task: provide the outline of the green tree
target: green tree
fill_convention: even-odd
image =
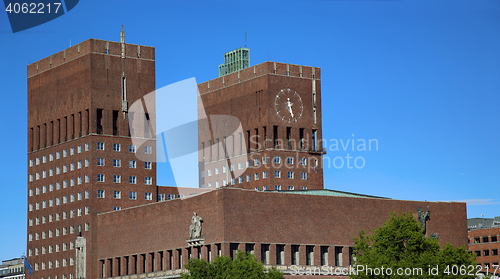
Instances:
[[[392,213],[390,217],[381,228],[375,229],[372,236],[367,235],[363,229],[355,240],[355,245],[353,251],[354,266],[358,273],[349,275],[352,279],[364,278],[461,278],[475,278],[476,270],[475,257],[463,247],[455,247],[448,243],[442,250],[438,241],[424,236],[420,225],[411,214],[400,214]]]
[[[185,267],[189,272],[189,274],[182,274],[183,279],[218,279],[235,278],[248,279],[246,278],[255,279],[280,279],[284,278],[282,273],[274,268],[267,270],[264,267],[262,263],[257,262],[254,256],[238,250],[237,254],[233,261],[229,256],[222,257],[218,257],[212,262],[208,262],[203,259],[190,259]]]

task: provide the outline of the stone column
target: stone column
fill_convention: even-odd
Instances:
[[[307,261],[306,256],[306,245],[300,245],[299,248],[299,260],[298,264],[301,265],[306,265]]]
[[[270,244],[269,251],[269,257],[270,257],[269,261],[270,265],[275,265],[277,264],[276,257],[276,244]]]
[[[120,260],[120,275],[128,275],[128,266],[127,257],[121,257]]]
[[[349,246],[343,246],[342,251],[342,265],[345,266],[349,266],[349,261],[350,257],[349,252]]]
[[[314,260],[313,265],[317,266],[321,266],[321,260],[322,256],[321,251],[321,246],[317,245],[315,245],[313,249],[314,253]]]
[[[290,244],[286,244],[284,248],[284,252],[285,256],[284,263],[286,265],[291,265],[292,263],[292,257],[291,252],[292,252]]]

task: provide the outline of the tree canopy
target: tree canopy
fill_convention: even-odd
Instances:
[[[284,278],[282,273],[274,268],[267,270],[265,269],[263,264],[256,261],[254,255],[239,251],[238,251],[234,260],[227,256],[223,257],[218,257],[212,262],[208,262],[203,259],[190,259],[185,267],[189,272],[189,274],[182,274],[184,279],[221,279],[230,278],[239,279],[237,278],[246,279],[280,279]]]
[[[363,229],[355,240],[355,245],[353,251],[353,261],[359,274],[351,274],[350,277],[354,279],[361,278],[460,278],[475,278],[478,271],[475,261],[475,257],[464,247],[455,247],[448,243],[442,250],[438,241],[424,236],[420,225],[411,214],[399,214],[393,213],[383,226],[374,230],[373,236],[367,235]]]

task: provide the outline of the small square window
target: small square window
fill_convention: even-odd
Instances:
[[[114,159],[113,162],[113,167],[121,167],[121,160],[117,159]]]
[[[54,159],[54,155],[55,154],[51,153],[49,155],[49,161],[53,161]]]
[[[145,169],[151,169],[152,167],[152,163],[150,162],[145,162]]]
[[[136,145],[129,145],[129,152],[132,153],[136,153]]]
[[[114,199],[120,199],[121,197],[121,191],[114,191],[113,195]]]
[[[294,172],[290,172],[290,170],[287,174],[288,179],[294,179]]]
[[[105,191],[103,190],[97,190],[97,198],[104,198],[105,196]]]
[[[118,211],[121,210],[121,207],[116,206],[114,207],[113,208],[114,211]]]
[[[145,193],[145,200],[152,200],[152,193]]]
[[[267,186],[263,186],[263,191],[267,191],[268,190],[268,186],[266,185]]]
[[[81,153],[82,151],[82,145],[78,145],[77,150],[78,153]]]
[[[294,190],[294,186],[288,186],[288,190]]]
[[[129,183],[132,184],[136,184],[136,176],[129,176]]]
[[[103,158],[97,158],[97,166],[104,166],[105,164],[105,159]]]
[[[116,143],[114,143],[113,146],[113,151],[119,152],[120,150],[120,144]]]
[[[145,177],[145,184],[148,185],[152,185],[152,177]]]
[[[74,155],[75,149],[73,146],[71,149],[70,147],[70,155]]]
[[[259,173],[255,173],[254,176],[254,180],[259,180],[260,173],[259,175]]]
[[[269,158],[265,157],[262,157],[262,162],[263,164],[267,164],[268,160],[267,159]]]
[[[60,155],[61,155],[59,150],[58,152],[57,150],[56,155],[56,159],[60,159]]]
[[[301,172],[301,179],[303,180],[307,180],[307,173],[303,172]]]
[[[277,191],[281,190],[281,185],[275,185],[275,190]]]
[[[288,165],[292,165],[293,163],[293,157],[287,157],[287,163]]]
[[[97,174],[97,182],[104,182],[105,180],[105,175],[103,174]]]
[[[301,158],[300,161],[300,165],[305,166],[307,165],[307,161],[306,158]]]
[[[97,142],[97,150],[105,150],[105,143],[101,142]]]
[[[246,177],[246,181],[249,182],[251,181],[251,176],[249,173]]]
[[[121,183],[121,176],[119,175],[113,175],[113,182],[116,183]]]
[[[47,157],[45,154],[42,158],[42,163],[46,163],[47,161]]]
[[[68,152],[67,149],[64,149],[63,152],[63,157],[67,157]]]
[[[137,198],[137,192],[129,192],[129,199],[132,200],[136,200]]]
[[[132,160],[130,160],[129,163],[129,168],[136,168],[136,161]]]
[[[85,167],[89,167],[89,165],[90,159],[86,159],[85,162]]]
[[[276,164],[280,164],[281,162],[281,158],[279,156],[275,156],[274,159],[274,163]]]
[[[277,178],[281,178],[281,171],[276,170],[275,172],[274,170],[274,177]]]
[[[152,152],[152,147],[150,146],[145,146],[145,153],[147,154],[151,154]]]
[[[89,151],[90,149],[90,144],[89,143],[85,143],[85,151]]]

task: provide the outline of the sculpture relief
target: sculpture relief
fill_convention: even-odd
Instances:
[[[198,213],[194,212],[194,215],[191,220],[191,224],[189,228],[189,238],[192,239],[199,238],[201,237],[202,227],[202,223],[203,221],[201,217],[196,214]]]
[[[425,213],[423,213],[423,211],[421,207],[418,207],[418,220],[420,224],[422,229],[423,229],[423,233],[425,236],[426,232],[426,223],[430,216],[429,206],[427,206],[427,212]]]

